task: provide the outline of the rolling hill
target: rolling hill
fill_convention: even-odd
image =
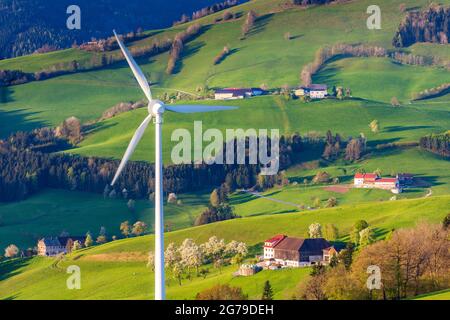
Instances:
[[[153,274],[146,266],[146,254],[152,247],[152,235],[134,238],[114,241],[104,245],[81,250],[61,260],[38,257],[30,259],[17,259],[0,263],[0,299],[152,299]],[[311,222],[335,223],[345,238],[355,220],[365,219],[374,227],[378,238],[383,238],[390,229],[412,226],[418,221],[424,220],[436,223],[441,221],[450,203],[449,195],[417,200],[407,200],[380,203],[375,206],[371,204],[352,205],[339,208],[326,209],[309,212],[274,215],[237,219],[166,233],[166,245],[171,242],[181,243],[185,238],[191,238],[200,243],[214,235],[229,240],[245,241],[248,245],[257,247],[267,238],[277,233],[283,233],[293,236],[303,236]],[[234,278],[231,274],[236,270],[237,266],[227,266],[220,272],[212,268],[205,279],[184,280],[180,287],[173,278],[167,280],[167,294],[169,299],[193,299],[197,292],[219,283],[227,283],[242,287],[249,297],[254,299],[259,297],[265,280],[270,279],[277,299],[290,299],[293,288],[310,274],[308,268],[290,269],[279,271],[264,271],[253,277],[243,278]],[[78,265],[82,271],[82,290],[66,290],[67,275],[64,269],[70,265]]]
[[[164,160],[169,164],[172,147],[171,134],[177,128],[193,129],[193,121],[202,120],[204,129],[251,128],[279,129],[282,134],[294,133],[324,135],[328,129],[346,138],[365,134],[371,151],[358,162],[334,161],[319,161],[320,155],[313,159],[305,158],[286,172],[291,184],[267,190],[262,196],[295,204],[291,205],[237,192],[231,196],[230,203],[242,218],[192,228],[194,218],[207,206],[210,190],[178,195],[184,204],[166,206],[166,219],[171,225],[166,242],[180,242],[188,237],[200,242],[214,236],[244,241],[256,250],[264,239],[278,233],[304,237],[309,223],[336,223],[345,240],[354,221],[364,218],[375,228],[377,239],[381,239],[393,228],[410,227],[422,220],[440,223],[450,207],[450,161],[413,146],[376,148],[389,143],[412,143],[431,133],[440,133],[450,129],[450,95],[419,101],[411,101],[414,94],[450,81],[450,72],[440,67],[403,65],[386,58],[340,57],[327,62],[313,77],[314,82],[351,88],[353,98],[341,100],[331,99],[307,103],[274,95],[236,101],[195,101],[200,103],[238,105],[240,110],[218,114],[186,115],[167,114],[163,135]],[[339,43],[376,45],[392,50],[391,40],[401,19],[399,4],[404,2],[409,11],[426,5],[429,0],[378,0],[382,13],[382,30],[367,30],[366,25],[366,8],[373,2],[364,0],[306,8],[287,6],[285,0],[254,0],[231,9],[240,17],[227,22],[215,22],[222,12],[198,19],[205,26],[200,35],[185,45],[178,71],[172,75],[165,74],[168,52],[137,59],[151,82],[154,95],[160,97],[167,93],[187,91],[194,100],[199,90],[229,87],[265,85],[273,89],[285,86],[297,86],[303,66],[313,61],[319,48]],[[120,240],[81,251],[60,261],[44,258],[21,259],[0,262],[0,299],[150,299],[153,273],[145,266],[147,253],[152,246],[152,234],[143,237]],[[0,138],[5,138],[12,132],[57,125],[71,115],[89,123],[99,118],[104,110],[120,102],[141,100],[142,95],[125,61],[110,66],[0,89]],[[149,224],[151,233],[153,207],[150,201],[138,200],[135,212],[130,212],[123,200],[104,199],[101,195],[48,189],[21,202],[0,204],[0,249],[13,242],[23,248],[33,246],[39,237],[58,234],[65,230],[72,234],[95,233],[104,225],[109,236],[119,235],[119,222],[141,220]],[[235,265],[218,272],[214,268],[205,279],[185,280],[181,287],[172,278],[168,282],[168,298],[173,299],[192,299],[198,291],[218,283],[242,286],[250,298],[259,298],[264,281],[270,278],[277,299],[289,299],[297,283],[309,277],[309,269],[265,271],[252,278],[234,278]],[[65,153],[120,159],[136,128],[147,112],[139,108],[96,123],[79,144]],[[342,193],[333,191],[322,185],[303,185],[304,178],[311,180],[318,170],[326,171],[346,187],[357,170],[381,171],[383,175],[400,172],[412,172],[419,180],[421,185],[407,190],[393,201],[391,192],[378,190],[351,190]],[[95,54],[75,49],[68,49],[49,53],[0,60],[0,69],[18,69],[32,73],[71,60],[88,61]],[[172,38],[192,23],[188,23],[166,29],[145,31],[145,38],[126,44],[134,49],[146,46],[156,39]],[[450,46],[422,43],[406,48],[405,52],[449,59]],[[81,265],[83,274],[83,291],[65,291],[65,267],[72,264]],[[132,160],[153,161],[153,130],[148,129]],[[255,26],[245,39],[241,39],[241,28],[245,14],[252,9],[259,15]],[[331,197],[337,197],[338,208],[303,211],[300,206],[310,207],[317,196],[324,202]],[[213,59],[227,45],[232,51],[219,65],[213,65]],[[380,122],[380,132],[372,133],[368,125],[375,119]],[[401,107],[391,107],[390,100],[395,96],[401,101]],[[284,40],[287,32],[291,33],[291,40]],[[122,258],[128,253],[135,258]]]
[[[401,18],[398,12],[398,2],[380,1],[384,22],[382,30],[369,30],[365,27],[366,9],[370,1],[352,1],[348,3],[314,7],[306,9],[298,8],[282,9],[281,0],[258,0],[236,7],[232,11],[245,13],[251,8],[260,15],[253,32],[245,40],[239,40],[243,18],[224,23],[211,24],[220,13],[197,20],[206,25],[206,31],[185,46],[180,69],[176,74],[169,76],[164,73],[168,57],[168,53],[138,60],[158,94],[167,91],[183,90],[194,93],[198,87],[257,86],[265,84],[273,89],[286,84],[293,86],[298,84],[300,71],[304,65],[312,61],[317,50],[323,46],[339,43],[364,43],[372,45],[380,45],[390,48],[392,36]],[[76,116],[85,121],[99,117],[104,110],[121,101],[138,100],[142,97],[127,66],[123,63],[100,70],[85,72],[9,88],[5,90],[2,109],[6,113],[2,118],[13,118],[17,129],[27,129],[44,125],[56,125],[69,116]],[[377,62],[373,68],[381,68],[394,77],[391,92],[408,99],[411,92],[432,86],[445,77],[440,70],[425,70],[432,83],[407,75],[422,69],[406,66],[394,66],[387,62]],[[0,69],[23,69],[28,72],[39,71],[42,67],[78,59],[88,59],[90,54],[73,49],[66,51],[0,61]],[[355,97],[371,98],[384,84],[379,77],[374,87],[363,84],[371,80],[363,77],[365,67],[363,62],[351,68],[359,70],[354,92]],[[186,28],[188,24],[158,32],[129,46],[136,47],[151,43],[153,38],[171,37],[178,30]],[[447,46],[417,45],[410,49],[413,53],[419,47],[422,54],[448,54]],[[219,65],[213,65],[213,60],[226,44],[233,52]],[[415,7],[428,1],[403,1],[409,7]],[[15,128],[9,126],[0,131],[1,137]],[[293,39],[288,41],[283,39],[286,32],[290,32]],[[408,79],[407,86],[395,80]],[[380,100],[387,101],[391,98],[390,94]],[[401,71],[398,77],[393,73],[397,71]]]

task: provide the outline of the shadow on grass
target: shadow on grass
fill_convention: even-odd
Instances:
[[[46,121],[31,119],[36,117],[40,112],[31,112],[26,109],[18,109],[9,111],[5,111],[0,109],[0,139],[5,138],[14,132],[21,131],[30,131],[37,128],[45,127],[51,125]],[[0,106],[1,109],[1,103]]]
[[[13,101],[12,92],[12,90],[8,87],[4,86],[0,86],[0,107],[2,103],[6,103],[11,102]]]
[[[257,18],[255,22],[255,25],[250,31],[247,35],[248,36],[252,36],[260,33],[264,31],[266,28],[268,24],[273,17],[273,16],[272,12],[271,14],[267,14]]]
[[[383,131],[392,132],[397,132],[413,130],[426,129],[436,128],[433,126],[418,125],[416,126],[391,126],[385,127]]]
[[[180,73],[184,66],[184,64],[183,60],[192,56],[199,52],[201,48],[205,46],[207,44],[203,41],[199,42],[187,45],[183,51],[181,58],[176,61],[175,67],[172,73],[172,75],[176,75],[176,74]]]
[[[102,121],[87,125],[83,127],[83,134],[88,135],[116,126],[118,124],[117,122],[113,123],[109,123],[107,124],[103,121]]]
[[[382,145],[396,142],[400,140],[400,138],[388,138],[390,139],[385,139],[371,140],[367,142],[367,146],[370,148],[373,148],[377,146],[378,145]]]
[[[276,211],[270,210],[266,212],[259,212],[251,214],[245,217],[255,217],[259,216],[272,215],[285,214],[298,212],[298,210],[292,209],[290,210],[282,210]]]
[[[4,261],[0,263],[0,281],[4,281],[5,280],[21,273],[18,269],[19,269],[28,265],[30,264],[31,258],[16,258],[18,259],[13,259]]]

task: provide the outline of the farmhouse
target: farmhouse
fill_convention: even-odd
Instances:
[[[259,88],[226,88],[224,89],[220,89],[215,91],[215,100],[226,100],[243,99],[248,97],[257,96],[264,94],[263,90]]]
[[[43,256],[53,256],[70,252],[74,242],[78,240],[83,247],[86,237],[46,237],[39,240],[37,245],[38,251],[38,255]]]
[[[328,95],[327,90],[327,85],[321,84],[311,84],[311,85],[304,87],[300,87],[294,91],[295,95],[299,97],[304,96],[308,96],[312,98],[313,99],[323,99]]]
[[[330,262],[332,256],[338,253],[340,249],[330,244],[329,242],[322,238],[305,239],[289,237],[284,235],[278,235],[265,241],[264,246],[264,259],[267,265],[275,264],[284,267],[300,267],[309,266],[320,263],[322,264],[326,264]]]
[[[354,177],[354,187],[359,188],[373,188],[380,189],[389,190],[394,193],[401,193],[402,191],[399,176],[398,174],[396,178],[381,178],[378,174],[374,173],[356,173]]]

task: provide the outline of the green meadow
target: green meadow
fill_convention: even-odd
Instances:
[[[293,133],[323,135],[329,130],[346,138],[365,134],[370,151],[359,161],[350,163],[340,160],[332,162],[319,161],[321,155],[300,154],[300,162],[285,171],[291,184],[265,191],[261,197],[239,192],[232,194],[230,202],[239,218],[193,228],[194,220],[207,206],[211,190],[177,195],[183,204],[165,204],[166,244],[191,238],[200,243],[214,235],[224,239],[244,241],[256,252],[266,238],[282,233],[304,238],[310,223],[335,224],[339,229],[342,240],[346,240],[355,221],[365,218],[375,230],[377,239],[382,239],[393,229],[411,227],[420,221],[441,222],[450,207],[450,161],[415,147],[376,148],[382,144],[418,142],[422,136],[447,131],[450,127],[450,94],[421,101],[411,101],[414,94],[450,81],[450,73],[442,68],[402,65],[385,58],[345,58],[330,61],[313,76],[314,82],[351,88],[353,98],[341,100],[329,99],[305,103],[276,95],[233,101],[176,101],[186,103],[239,106],[239,110],[192,115],[165,113],[163,135],[163,156],[166,164],[171,163],[171,152],[176,142],[170,138],[176,129],[183,128],[190,132],[192,141],[194,121],[202,121],[202,129],[216,128],[223,132],[229,128],[278,129],[282,135]],[[175,74],[169,76],[165,72],[169,53],[137,60],[151,83],[154,96],[160,97],[167,92],[186,91],[195,97],[198,88],[246,87],[266,85],[270,88],[298,85],[302,67],[313,60],[318,48],[339,43],[377,45],[392,50],[391,40],[402,18],[399,8],[400,2],[410,9],[427,5],[428,0],[377,1],[382,10],[382,30],[368,30],[366,9],[373,2],[365,0],[307,8],[285,8],[285,0],[253,0],[232,9],[241,18],[228,22],[211,24],[222,12],[200,19],[205,31],[186,45]],[[105,198],[101,195],[49,189],[20,202],[0,204],[0,250],[13,242],[21,248],[34,247],[38,238],[67,232],[72,235],[82,235],[89,231],[96,237],[101,226],[106,227],[107,235],[120,237],[119,225],[123,221],[143,220],[149,227],[149,235],[117,240],[103,245],[81,250],[60,260],[40,257],[0,261],[0,299],[153,299],[153,273],[146,265],[146,255],[153,246],[153,203],[147,200],[138,200],[134,211],[130,211],[125,200]],[[142,100],[143,96],[125,61],[108,67],[0,89],[0,138],[6,138],[11,132],[26,131],[45,126],[54,127],[70,116],[75,116],[85,123],[98,119],[106,109],[120,102]],[[232,277],[238,266],[227,266],[221,272],[209,266],[210,272],[205,279],[195,277],[179,286],[169,273],[166,285],[168,299],[194,299],[197,293],[218,283],[241,286],[250,299],[259,299],[265,280],[270,279],[276,299],[290,299],[297,284],[309,276],[310,269],[263,271],[252,277]],[[135,130],[147,114],[146,109],[139,109],[93,124],[80,143],[65,153],[119,159],[123,154]],[[359,169],[368,172],[380,170],[384,176],[405,172],[415,174],[419,185],[395,196],[388,191],[353,189],[338,192],[327,185],[313,185],[309,183],[318,171],[327,171],[344,188],[353,182],[352,177]],[[73,60],[90,61],[92,54],[74,48],[60,51],[0,61],[0,69],[15,69],[33,72]],[[131,160],[154,162],[154,130],[151,124]],[[416,44],[403,50],[416,54],[436,56],[447,60],[450,54],[450,45]],[[191,23],[163,30],[148,31],[143,39],[127,44],[135,48],[149,44],[156,38],[172,37]],[[75,264],[82,269],[82,290],[66,290],[66,267]],[[255,26],[245,39],[240,39],[244,15],[254,9],[259,16]],[[213,65],[213,59],[227,45],[232,51],[219,65]],[[424,299],[448,299],[448,290],[420,297]],[[326,199],[337,198],[338,207],[324,208]],[[369,122],[379,120],[380,132],[370,132]],[[401,103],[401,107],[391,107],[390,99],[397,96]],[[312,209],[316,197],[322,201],[321,209]],[[284,40],[287,32],[291,33],[291,40]]]
[[[447,104],[428,108],[428,101],[407,105],[394,109],[390,104],[363,100],[325,100],[305,104],[298,100],[286,101],[282,96],[273,97],[260,97],[237,101],[215,102],[211,104],[238,105],[238,110],[202,114],[182,115],[166,112],[163,133],[163,154],[165,163],[171,163],[171,150],[179,141],[171,141],[172,133],[179,128],[188,129],[191,133],[191,143],[193,143],[194,121],[202,121],[203,132],[209,128],[216,128],[222,131],[225,139],[225,129],[232,128],[278,129],[281,134],[290,134],[297,132],[304,134],[314,132],[324,135],[328,129],[345,137],[356,136],[363,132],[373,145],[391,142],[416,142],[423,136],[431,132],[444,132],[450,125],[450,110]],[[146,115],[145,108],[120,115],[97,124],[92,134],[88,134],[84,140],[74,149],[68,152],[90,156],[95,155],[104,157],[121,158],[126,147],[134,132]],[[142,160],[153,161],[154,156],[153,151],[154,129],[150,126],[133,156],[133,160]],[[380,133],[374,134],[370,131],[369,124],[374,118],[379,121],[381,128]]]
[[[141,237],[119,240],[99,246],[78,251],[60,261],[50,258],[16,259],[0,263],[1,278],[0,285],[0,298],[7,299],[152,299],[153,274],[146,266],[145,255],[152,247],[153,235]],[[366,219],[375,230],[378,238],[382,238],[391,230],[415,225],[418,221],[440,222],[445,215],[450,203],[450,196],[442,196],[425,199],[405,200],[390,202],[380,202],[375,206],[369,203],[307,212],[251,217],[232,220],[166,233],[166,245],[171,242],[181,243],[185,238],[191,238],[200,243],[215,235],[228,241],[233,240],[245,241],[248,245],[258,247],[266,238],[282,232],[291,236],[304,236],[309,225],[315,221],[322,224],[333,223],[338,227],[344,240],[355,220]],[[277,299],[289,299],[297,284],[308,276],[310,270],[301,268],[279,271],[264,271],[253,277],[245,278],[233,278],[232,274],[238,267],[229,265],[220,271],[212,268],[205,279],[195,277],[191,280],[184,279],[180,287],[168,273],[167,292],[169,299],[193,299],[198,292],[219,283],[227,283],[241,287],[252,298],[258,298],[261,293],[264,281],[270,279]],[[68,265],[78,265],[82,271],[82,290],[66,290],[67,275],[65,271]]]
[[[165,53],[153,57],[137,60],[153,85],[157,95],[165,91],[182,90],[194,93],[197,87],[258,86],[265,84],[273,89],[287,84],[293,86],[299,84],[299,75],[303,66],[313,60],[315,52],[323,46],[338,43],[365,43],[390,48],[393,35],[401,19],[396,1],[383,0],[378,3],[383,13],[383,30],[368,30],[365,26],[367,6],[371,4],[368,0],[336,5],[318,6],[307,9],[295,8],[281,11],[280,0],[256,0],[237,7],[235,11],[244,13],[252,7],[260,16],[253,31],[243,40],[239,40],[242,18],[229,22],[210,25],[211,21],[221,13],[201,19],[206,29],[200,36],[186,45],[177,73],[168,77],[164,72],[169,54]],[[54,79],[2,89],[0,115],[0,136],[4,136],[12,131],[27,130],[45,125],[54,126],[70,116],[76,116],[85,121],[99,117],[104,110],[121,101],[138,100],[143,98],[125,62],[103,69],[62,76]],[[356,73],[355,77],[349,80],[349,73],[332,75],[331,82],[341,82],[352,85],[354,96],[366,98],[375,97],[387,102],[394,95],[408,99],[412,92],[436,85],[440,79],[444,80],[445,76],[440,70],[424,70],[408,66],[392,66],[388,61],[370,63],[372,70],[376,69],[389,75],[383,82],[379,75],[372,79],[365,74],[367,66],[361,61],[349,70]],[[0,69],[22,69],[29,71],[60,62],[82,59],[88,53],[78,52],[75,48],[64,51],[0,61]],[[149,32],[149,37],[129,44],[133,47],[150,43],[156,37],[172,37],[183,26],[162,31]],[[447,52],[446,46],[430,46],[418,44],[410,50],[420,50],[421,54],[441,54],[445,56]],[[213,60],[226,44],[233,52],[219,65],[213,65]],[[426,0],[416,1],[402,1],[409,8],[427,4]],[[293,39],[288,41],[283,39],[286,32],[290,32]],[[384,92],[389,81],[389,95]],[[422,78],[415,73],[427,75]],[[401,81],[406,79],[406,85]]]
[[[120,223],[127,220],[131,223],[138,221],[144,221],[148,226],[148,231],[153,233],[154,219],[154,207],[152,202],[145,200],[137,200],[133,211],[127,207],[127,200],[105,198],[101,195],[52,189],[48,189],[24,201],[5,204],[0,204],[1,223],[0,228],[0,249],[12,243],[24,249],[36,246],[37,240],[46,235],[58,235],[65,231],[72,235],[85,235],[89,230],[94,238],[98,235],[100,227],[104,226],[109,237],[115,236],[122,237],[119,229]],[[180,194],[177,198],[182,201],[182,205],[170,204],[165,204],[165,221],[168,231],[192,226],[197,216],[205,208],[210,193]]]

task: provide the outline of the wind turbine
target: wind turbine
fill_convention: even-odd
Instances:
[[[184,105],[166,105],[161,101],[153,99],[148,82],[144,74],[135,61],[130,53],[119,38],[115,31],[113,31],[117,41],[136,79],[148,100],[148,115],[143,121],[137,129],[128,146],[111,184],[112,187],[116,183],[118,178],[126,165],[143,135],[152,118],[154,118],[155,128],[155,300],[165,300],[165,294],[164,256],[163,217],[163,176],[162,172],[163,168],[162,157],[162,132],[163,114],[166,110],[178,113],[191,113],[206,112],[237,109],[236,107],[224,106]]]

